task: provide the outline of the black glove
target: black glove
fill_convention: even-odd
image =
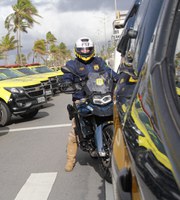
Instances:
[[[59,88],[61,92],[66,92],[68,88],[73,86],[72,82],[65,82],[60,84],[60,88]]]

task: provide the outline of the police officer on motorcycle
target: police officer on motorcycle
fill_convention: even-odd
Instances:
[[[93,72],[106,71],[111,74],[115,81],[119,80],[118,79],[118,76],[112,69],[108,67],[106,63],[102,58],[98,57],[95,56],[95,53],[94,44],[90,38],[86,37],[81,37],[83,38],[78,39],[75,44],[75,52],[76,58],[73,60],[71,60],[66,63],[66,67],[70,68],[71,69],[83,80],[87,78],[88,77],[88,73]],[[67,161],[65,167],[65,171],[68,172],[72,171],[74,167],[76,160],[77,146],[78,148],[77,141],[75,131],[75,120],[73,117],[72,122],[72,127],[68,137],[67,150]],[[65,69],[64,71],[62,66],[62,71],[64,72],[63,79],[64,82],[68,81],[73,83],[77,81],[77,77],[72,73],[68,72]],[[79,100],[85,97],[83,91],[78,91],[72,94],[72,101],[77,104]]]

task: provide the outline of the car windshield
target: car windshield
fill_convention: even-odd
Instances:
[[[0,73],[0,82],[2,80],[6,80],[8,77],[2,73]]]
[[[23,75],[14,71],[10,69],[2,69],[1,67],[0,72],[4,74],[9,78],[18,78],[23,76]]]
[[[55,72],[46,66],[41,66],[43,67],[39,67],[35,68],[35,72],[36,71],[40,73]]]
[[[19,71],[27,75],[31,75],[38,74],[37,72],[32,70],[28,68],[19,68],[21,69],[16,69]]]

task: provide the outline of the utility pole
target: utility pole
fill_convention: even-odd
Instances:
[[[115,18],[117,15],[117,4],[116,0],[114,0],[115,12]]]

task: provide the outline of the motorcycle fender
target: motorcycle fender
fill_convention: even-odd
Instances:
[[[97,150],[100,156],[101,152],[104,152],[103,143],[103,139],[102,134],[103,134],[102,130],[102,126],[100,123],[100,125],[96,127],[95,134],[95,139]]]
[[[101,158],[101,156],[105,156],[105,153],[103,145],[103,131],[104,127],[108,126],[114,123],[112,121],[108,121],[104,123],[99,125],[99,126],[96,127],[95,134],[95,140],[98,153],[100,156]]]

